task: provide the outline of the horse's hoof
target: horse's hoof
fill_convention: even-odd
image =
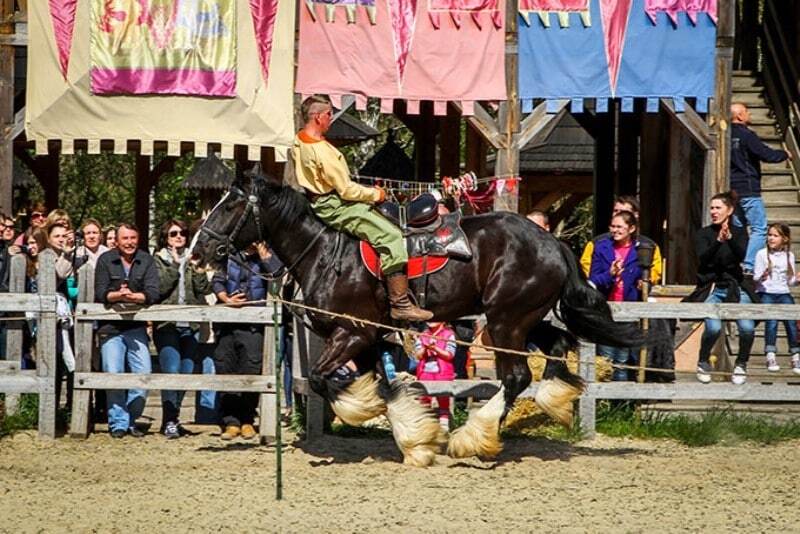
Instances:
[[[503,450],[503,445],[499,437],[498,429],[492,430],[482,427],[474,422],[468,421],[464,426],[457,429],[451,433],[447,451],[448,455],[454,458],[466,458],[475,456],[490,459],[495,457]]]
[[[332,409],[339,418],[348,425],[357,426],[386,412],[386,404],[377,392],[379,384],[373,371],[359,376],[352,384],[335,396],[331,402]]]
[[[499,426],[505,405],[504,393],[503,388],[485,405],[475,412],[471,413],[465,425],[452,432],[448,445],[448,455],[455,458],[464,458],[474,456],[485,458],[495,458],[502,450],[503,446],[499,436]]]
[[[392,393],[387,402],[387,416],[392,426],[392,430],[395,441],[404,458],[403,464],[420,467],[425,467],[434,464],[436,454],[440,451],[446,439],[437,419],[431,410],[421,405],[417,394],[401,381],[393,381],[392,386]]]

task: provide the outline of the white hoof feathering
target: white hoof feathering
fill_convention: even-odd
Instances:
[[[573,419],[573,402],[581,393],[581,389],[573,386],[558,378],[542,380],[535,397],[536,404],[546,413],[555,420],[565,426],[571,426]]]
[[[386,405],[383,399],[378,395],[378,381],[373,371],[359,376],[350,386],[340,393],[331,404],[334,413],[345,423],[352,426],[357,426],[386,412]]]
[[[433,411],[421,404],[418,399],[418,394],[413,392],[404,384],[396,384],[397,389],[387,403],[387,417],[390,422],[395,440],[404,457],[403,464],[419,467],[425,467],[433,464],[437,454],[447,439]]]
[[[500,417],[501,419],[505,406],[504,387],[482,407],[471,413],[465,425],[452,432],[448,446],[448,453],[451,457],[460,458],[475,456],[486,458],[492,458],[496,456],[502,451],[503,445],[499,436]]]

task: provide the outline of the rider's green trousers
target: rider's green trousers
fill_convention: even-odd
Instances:
[[[370,243],[379,254],[384,275],[389,275],[402,270],[407,262],[408,258],[403,237],[400,229],[390,222],[378,212],[369,203],[343,201],[336,193],[318,197],[312,204],[312,209],[327,225],[337,230],[345,232]]]

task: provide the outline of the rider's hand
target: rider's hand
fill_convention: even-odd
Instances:
[[[378,192],[379,193],[379,197],[376,203],[379,204],[385,201],[386,199],[386,192],[382,187],[376,186],[375,188]]]

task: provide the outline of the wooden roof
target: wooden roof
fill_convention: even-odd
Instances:
[[[386,143],[371,157],[359,171],[361,175],[401,180],[413,180],[415,176],[415,167],[414,163],[400,146],[395,142],[393,130],[389,130]]]
[[[595,142],[592,136],[582,128],[569,112],[565,114],[545,141],[538,145],[529,145],[523,148],[520,153],[520,174],[535,173],[592,173],[594,169]]]
[[[226,190],[235,179],[235,174],[234,170],[227,166],[215,153],[211,153],[207,158],[201,159],[196,162],[191,172],[185,179],[182,185],[187,188],[201,190]]]

